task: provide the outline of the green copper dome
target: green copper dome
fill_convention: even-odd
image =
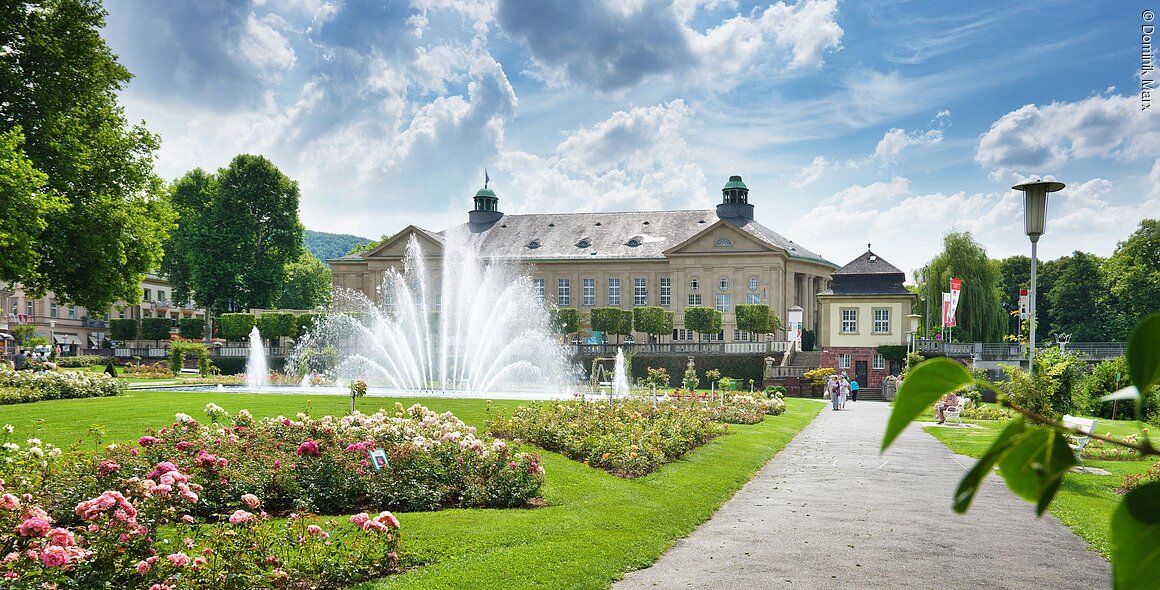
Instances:
[[[722,190],[726,190],[734,188],[744,189],[748,190],[742,179],[740,175],[734,175],[730,176],[729,180]]]
[[[475,195],[475,197],[496,197],[496,193],[488,188],[481,188]]]

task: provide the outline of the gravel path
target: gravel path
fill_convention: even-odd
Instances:
[[[1013,588],[1110,588],[1110,565],[1054,517],[1036,518],[1033,506],[1014,497],[996,475],[988,479],[967,515],[957,515],[950,508],[955,486],[973,460],[951,453],[942,443],[912,424],[883,456],[877,453],[890,409],[884,402],[850,403],[839,413],[827,408],[708,521],[688,537],[680,540],[650,568],[629,573],[613,590],[670,588],[760,589],[769,588]]]

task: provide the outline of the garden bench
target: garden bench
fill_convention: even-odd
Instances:
[[[960,426],[965,426],[961,420],[961,413],[971,401],[969,398],[963,397],[959,397],[958,402],[956,406],[946,408],[943,413],[946,420],[948,421],[953,418]]]
[[[179,376],[189,375],[192,376],[200,376],[200,372],[199,369],[193,368],[181,368],[179,371]]]
[[[1067,435],[1069,446],[1074,453],[1077,460],[1080,464],[1081,469],[1086,473],[1086,468],[1083,464],[1082,457],[1082,451],[1090,441],[1090,435],[1094,431],[1097,421],[1096,419],[1083,418],[1069,415],[1065,415],[1062,421],[1063,425],[1070,429],[1077,430],[1084,434],[1078,434],[1072,433]]]

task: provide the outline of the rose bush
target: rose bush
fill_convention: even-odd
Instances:
[[[125,392],[127,387],[125,383],[101,373],[90,373],[79,371],[14,371],[0,369],[0,404],[25,403],[46,400],[117,396]]]

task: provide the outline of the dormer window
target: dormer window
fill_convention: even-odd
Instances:
[[[869,257],[869,261],[871,262],[875,262],[877,261],[877,257],[876,255],[872,255]]]
[[[582,238],[576,245],[576,247],[581,248],[587,248],[591,247],[592,243],[589,238]]]
[[[530,249],[535,249],[540,247],[541,243],[537,240],[532,240],[532,241],[528,243],[526,247]]]
[[[640,236],[635,236],[626,241],[626,245],[630,247],[637,247],[639,246],[644,242]]]
[[[549,227],[555,227],[554,221],[553,223],[549,223],[548,226]]]

